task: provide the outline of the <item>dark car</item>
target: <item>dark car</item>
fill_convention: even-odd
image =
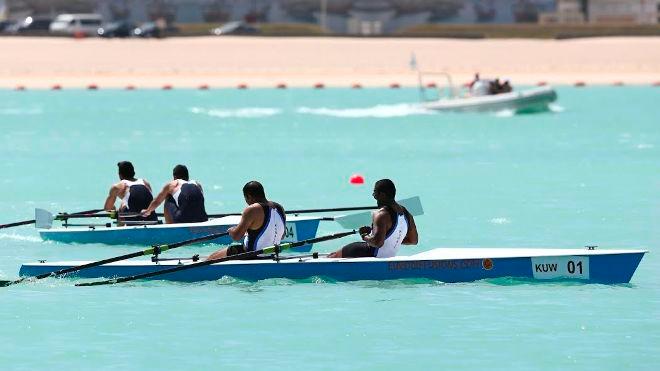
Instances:
[[[259,29],[251,25],[241,21],[234,22],[229,22],[220,27],[212,29],[211,33],[218,36],[223,35],[251,35],[259,33]]]
[[[6,31],[14,24],[13,22],[8,20],[3,20],[5,21],[0,21],[0,32],[2,32]]]
[[[160,38],[169,35],[178,33],[179,29],[175,26],[170,24],[163,29],[159,28],[156,22],[147,22],[136,28],[132,30],[132,35],[136,37],[143,37],[147,38],[154,37]]]
[[[106,24],[98,28],[97,33],[99,37],[111,38],[116,37],[128,37],[132,36],[132,32],[134,28],[134,25],[127,21],[119,21]]]
[[[10,26],[7,30],[8,32],[17,34],[26,33],[48,33],[50,24],[52,21],[52,19],[48,17],[37,17],[29,16],[23,20],[16,23]]]

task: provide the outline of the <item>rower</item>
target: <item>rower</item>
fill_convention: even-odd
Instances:
[[[134,213],[138,216],[126,217],[121,218],[120,223],[124,221],[157,221],[157,215],[153,211],[140,216],[139,213],[151,203],[153,199],[152,190],[150,185],[145,179],[135,179],[135,171],[131,162],[127,161],[122,161],[117,164],[118,170],[119,182],[111,186],[109,193],[104,205],[104,210],[111,211],[115,211],[115,201],[118,197],[121,201],[118,211],[122,213]]]
[[[209,256],[206,260],[216,259],[256,250],[279,244],[283,238],[286,226],[286,218],[284,210],[281,205],[266,198],[263,185],[256,181],[249,181],[243,188],[244,199],[248,205],[244,210],[238,225],[230,228],[227,231],[234,241],[238,241],[244,239],[242,245],[238,245],[227,248],[220,249]]]
[[[372,216],[372,227],[362,226],[359,231],[363,241],[349,244],[339,250],[328,255],[329,258],[346,258],[369,257],[386,258],[396,256],[401,245],[416,245],[418,241],[418,234],[413,216],[406,209],[395,201],[396,189],[394,183],[388,179],[381,179],[375,183],[373,194],[379,208]]]
[[[176,165],[173,170],[173,180],[165,184],[163,188],[156,198],[150,203],[146,209],[142,210],[142,215],[147,215],[153,212],[161,203],[165,202],[164,207],[164,216],[167,224],[178,223],[188,223],[203,222],[209,220],[205,210],[203,190],[201,184],[194,180],[189,180],[189,173],[187,167],[183,165]]]

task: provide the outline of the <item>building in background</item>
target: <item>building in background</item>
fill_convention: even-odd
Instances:
[[[457,24],[480,24],[547,23],[569,24],[582,23],[653,24],[658,23],[658,10],[660,0],[0,0],[0,18],[4,4],[5,16],[15,19],[29,15],[47,15],[53,17],[61,13],[100,13],[106,21],[123,19],[137,23],[163,19],[171,23],[221,23],[239,20],[264,23],[304,23],[317,24],[335,34],[377,35],[392,34],[420,24],[438,23]]]

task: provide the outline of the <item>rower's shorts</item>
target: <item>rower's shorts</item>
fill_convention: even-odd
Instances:
[[[347,245],[342,248],[342,257],[345,258],[373,257],[375,257],[377,253],[377,248],[370,246],[365,242],[354,242]]]
[[[227,256],[229,256],[241,254],[247,252],[245,249],[246,248],[242,245],[233,245],[227,248]]]

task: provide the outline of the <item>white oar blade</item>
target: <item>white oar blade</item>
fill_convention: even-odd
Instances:
[[[54,219],[53,215],[48,211],[43,209],[35,208],[35,224],[36,228],[41,229],[49,229],[52,227],[52,223]]]
[[[372,222],[372,211],[363,212],[336,217],[333,219],[344,228],[349,229],[354,229],[363,226],[369,226]],[[409,211],[409,213],[414,216],[423,215],[424,213],[420,198],[417,196],[397,201],[397,202]]]

